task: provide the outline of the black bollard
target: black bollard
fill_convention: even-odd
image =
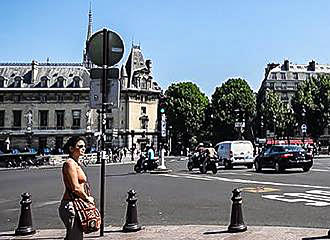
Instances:
[[[124,226],[123,227],[123,231],[126,232],[135,232],[141,230],[141,226],[138,224],[137,211],[136,203],[137,199],[135,196],[136,194],[135,189],[134,191],[133,189],[128,191],[128,197],[126,201],[128,202],[126,217],[126,222]]]
[[[231,232],[242,232],[247,230],[247,226],[244,223],[243,219],[242,206],[241,208],[242,203],[242,199],[240,194],[240,190],[237,188],[232,191],[233,195],[231,199],[233,201],[232,206],[231,218],[231,222],[228,228],[228,231]]]
[[[20,202],[21,206],[21,213],[20,215],[18,228],[15,231],[15,235],[28,235],[33,234],[37,231],[34,229],[33,230],[32,221],[32,217],[31,210],[30,206],[32,202],[31,200],[31,196],[30,194],[26,192],[21,195],[22,199]]]

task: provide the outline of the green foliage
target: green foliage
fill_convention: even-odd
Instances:
[[[295,113],[300,126],[304,123],[308,126],[307,130],[307,134],[309,134],[313,137],[318,137],[323,133],[324,129],[328,124],[328,120],[330,115],[330,77],[325,75],[318,75],[318,77],[309,79],[304,81],[298,88],[297,92],[293,98],[291,103]],[[303,109],[305,109],[305,117],[303,117]]]
[[[245,131],[243,134],[245,138],[252,139],[253,135],[252,127],[251,123],[254,118],[255,114],[256,102],[254,93],[245,80],[240,78],[230,79],[223,84],[219,87],[217,87],[211,99],[211,104],[213,119],[213,132],[216,134],[214,140],[215,142],[225,140],[237,139],[238,134],[235,128],[235,123],[237,114],[234,110],[239,109],[244,113],[245,125]]]
[[[290,106],[282,102],[280,98],[279,94],[271,90],[267,90],[266,95],[266,99],[261,105],[262,112],[261,113],[263,117],[264,121],[268,129],[274,131],[277,137],[284,137],[293,135],[292,129],[294,128],[295,122],[293,111]]]
[[[206,95],[200,91],[197,85],[191,82],[182,82],[173,84],[167,89],[165,93],[166,97],[166,105],[167,121],[170,126],[172,126],[173,136],[173,142],[182,142],[185,147],[190,147],[192,141],[196,142],[196,139],[200,140],[202,129],[205,113],[204,114],[205,109],[208,104],[208,99]]]

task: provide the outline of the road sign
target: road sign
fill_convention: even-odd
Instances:
[[[166,119],[165,114],[162,114],[161,117],[161,136],[162,138],[166,138]]]
[[[113,108],[118,108],[119,106],[120,90],[120,84],[118,79],[107,79],[106,88],[106,103],[104,104],[108,104]],[[100,79],[91,79],[90,84],[90,105],[92,109],[101,109],[102,107],[102,98],[101,87],[101,83]]]
[[[107,66],[112,66],[119,62],[122,58],[124,53],[124,44],[122,39],[119,34],[118,34],[111,30],[107,30],[106,32],[108,35],[108,49],[106,53],[104,54],[107,54],[108,60]],[[103,66],[103,46],[104,30],[100,30],[92,35],[87,44],[87,53],[93,63],[99,66]]]
[[[90,107],[93,109],[101,109],[102,105],[102,101],[101,86],[100,87],[101,82],[98,80],[92,79],[90,82]]]
[[[306,132],[307,128],[307,125],[306,124],[302,124],[301,127],[301,129],[303,133]]]

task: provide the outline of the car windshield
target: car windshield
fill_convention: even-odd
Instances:
[[[301,146],[295,145],[291,145],[293,146],[285,146],[284,149],[285,152],[294,152],[301,151],[305,151]]]

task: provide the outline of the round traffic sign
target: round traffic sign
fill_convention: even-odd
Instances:
[[[307,130],[307,125],[306,124],[302,124],[301,129],[303,130]]]
[[[107,65],[108,66],[112,66],[119,62],[122,58],[124,53],[124,44],[122,39],[119,34],[111,30],[103,29],[93,34],[88,41],[87,46],[87,53],[93,63],[99,66]],[[103,45],[105,32],[107,34],[108,42],[108,47],[106,51],[104,48],[104,43]],[[103,53],[107,54],[108,62],[106,63],[103,62]]]

